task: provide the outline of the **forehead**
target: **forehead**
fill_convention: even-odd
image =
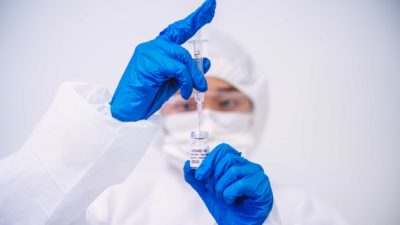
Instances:
[[[222,90],[233,91],[238,91],[237,89],[227,82],[221,79],[213,77],[207,76],[206,75],[206,79],[208,83],[208,91],[218,91]]]

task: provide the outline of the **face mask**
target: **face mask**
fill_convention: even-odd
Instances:
[[[208,131],[209,133],[208,143],[211,150],[215,148],[218,144],[225,143],[229,144],[237,150],[244,153],[251,151],[254,145],[254,138],[251,132],[252,122],[252,113],[220,112],[208,110],[204,110],[202,115],[201,130]],[[165,135],[163,145],[163,150],[171,160],[172,163],[180,167],[181,167],[185,161],[189,159],[189,148],[191,140],[190,133],[198,129],[197,112],[188,112],[184,113],[180,113],[164,116],[163,127]]]

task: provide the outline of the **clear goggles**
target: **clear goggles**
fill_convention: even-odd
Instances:
[[[235,112],[248,113],[252,111],[252,103],[249,97],[239,91],[235,90],[233,91],[209,91],[205,92],[205,97],[203,105],[204,109],[209,109],[222,112]],[[164,114],[169,114],[196,111],[196,103],[194,97],[194,90],[192,96],[187,100],[182,98],[179,93],[171,97],[163,107],[162,112]]]

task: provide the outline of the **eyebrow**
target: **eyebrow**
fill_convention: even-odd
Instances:
[[[217,91],[226,91],[227,92],[238,91],[238,89],[234,87],[230,86],[231,87],[225,87],[217,88]]]

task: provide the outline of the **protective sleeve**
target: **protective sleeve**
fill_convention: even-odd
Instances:
[[[151,139],[157,129],[157,123],[156,119],[128,123],[115,120],[109,114],[109,104],[110,95],[104,87],[81,83],[67,82],[62,84],[58,90],[50,107],[20,150],[0,161],[0,224],[69,224],[76,218],[83,213],[93,200],[109,186],[122,182],[131,172],[146,150]]]
[[[334,225],[349,225],[348,221],[335,209],[317,199],[309,194],[298,189],[290,188],[282,188],[274,190],[274,196],[276,197],[279,208],[279,213],[282,219],[282,223],[286,225],[304,224],[311,225],[329,224]]]

